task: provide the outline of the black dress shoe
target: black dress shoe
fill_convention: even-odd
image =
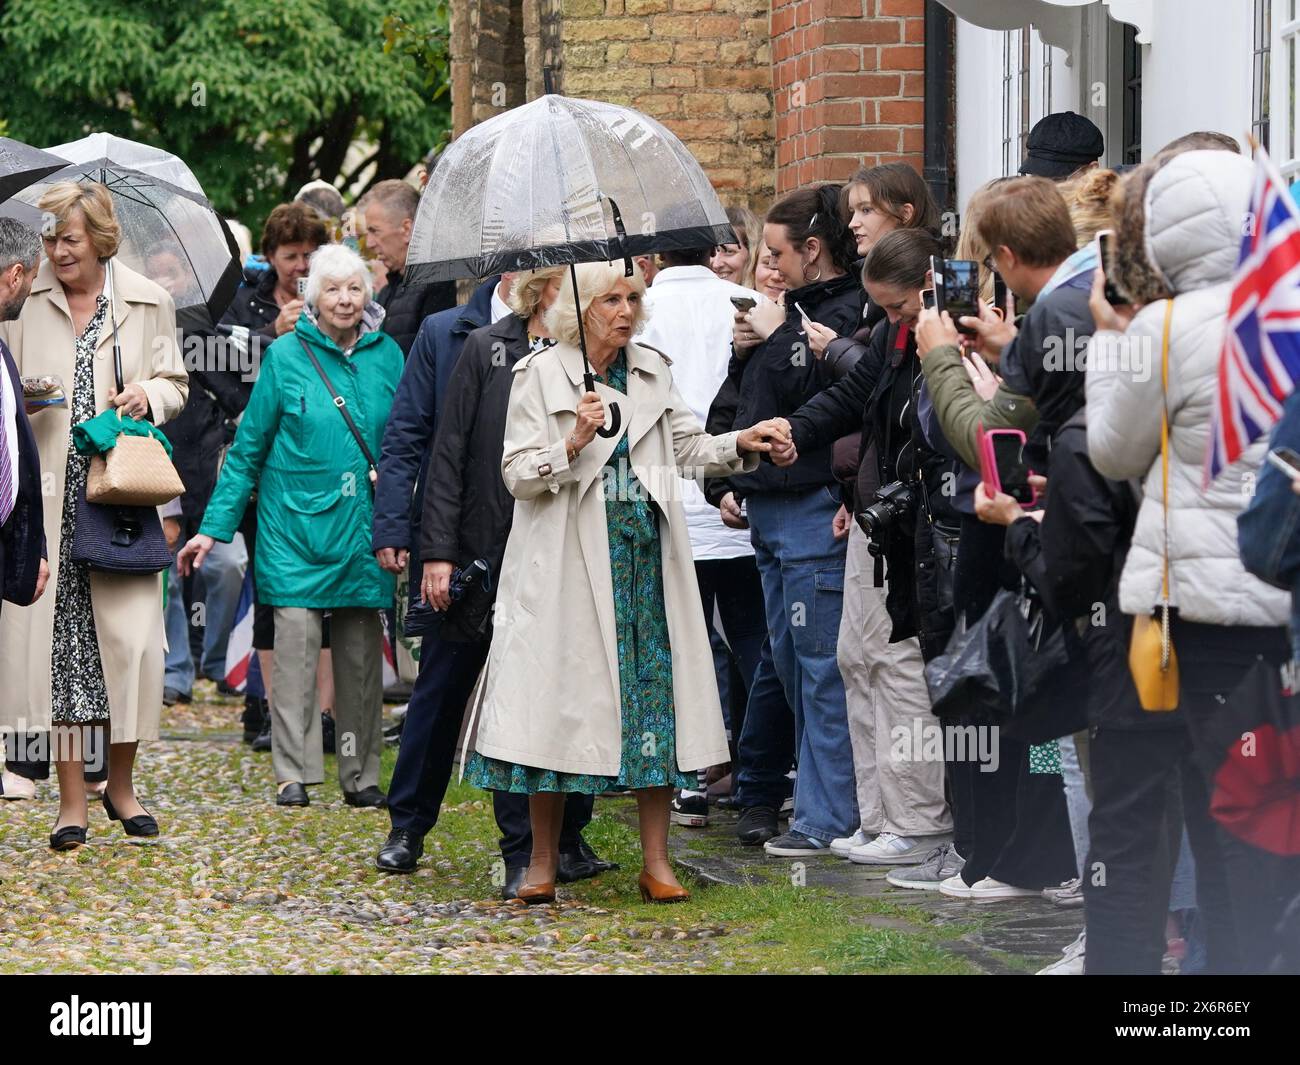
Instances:
[[[255,752],[267,752],[272,749],[271,730],[271,726],[269,716],[262,730],[253,741],[250,748]]]
[[[241,721],[243,728],[243,742],[250,745],[254,743],[266,728],[269,721],[269,708],[266,700],[248,695],[245,699],[245,706],[241,716]]]
[[[561,851],[558,857],[555,881],[562,883],[571,883],[596,876],[597,871],[590,862],[577,851]]]
[[[70,825],[56,830],[49,838],[49,845],[51,849],[58,851],[70,850],[85,844],[87,829],[83,826]]]
[[[618,863],[604,860],[600,858],[589,845],[584,838],[579,835],[579,853],[596,869],[595,875],[603,872],[620,869]]]
[[[415,870],[417,863],[423,852],[423,838],[410,830],[402,829],[394,829],[389,834],[376,859],[376,867],[382,872],[409,873]]]
[[[518,898],[518,891],[524,882],[527,871],[527,866],[520,866],[506,869],[507,878],[501,893],[502,899],[508,901]]]
[[[386,795],[376,786],[370,786],[357,792],[343,792],[344,799],[347,804],[354,807],[381,808],[387,808],[387,802]]]
[[[128,819],[123,819],[118,815],[109,798],[106,791],[102,797],[102,803],[105,811],[110,820],[120,821],[127,835],[137,837],[153,837],[159,835],[159,830],[156,820],[148,812]]]
[[[305,787],[300,782],[291,782],[276,796],[276,806],[299,806],[304,807],[309,805],[310,801]]]

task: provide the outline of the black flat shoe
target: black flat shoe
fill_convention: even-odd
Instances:
[[[276,805],[283,806],[305,807],[309,805],[310,801],[305,787],[301,783],[292,782],[276,795]]]
[[[557,863],[555,880],[560,883],[571,883],[596,876],[599,872],[592,863],[576,851],[560,851]]]
[[[56,830],[49,838],[49,847],[56,851],[70,850],[86,844],[87,835],[87,829],[83,826],[70,825]]]
[[[122,819],[115,810],[106,792],[102,795],[102,803],[105,811],[110,820],[120,821],[127,835],[135,837],[153,837],[159,835],[159,830],[156,820],[148,812],[128,819]]]
[[[343,792],[344,801],[350,806],[368,808],[387,808],[387,801],[386,796],[377,786],[371,786],[356,792]]]
[[[380,871],[396,873],[409,873],[414,871],[423,852],[423,838],[406,829],[393,829],[376,857],[376,866]]]

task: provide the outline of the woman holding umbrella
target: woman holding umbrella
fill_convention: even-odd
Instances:
[[[38,203],[51,222],[43,233],[45,257],[19,319],[0,328],[23,374],[62,376],[69,396],[68,408],[51,408],[32,419],[43,469],[53,474],[55,506],[47,506],[44,519],[53,590],[30,607],[5,612],[0,622],[0,672],[8,691],[0,726],[39,729],[60,725],[52,753],[60,786],[60,811],[49,845],[64,850],[86,842],[85,725],[108,724],[110,730],[105,811],[132,836],[157,836],[159,826],[135,798],[132,776],[138,741],[157,738],[163,674],[162,594],[159,575],[133,576],[95,572],[71,560],[78,497],[85,484],[90,460],[72,448],[70,427],[114,406],[120,414],[161,424],[176,415],[186,402],[188,383],[175,340],[174,302],[164,289],[114,260],[123,236],[110,194],[101,184],[68,181],[51,184]],[[124,388],[114,388],[113,324],[120,344]]]
[[[576,288],[566,284],[545,318],[556,344],[515,364],[502,467],[507,486],[518,502],[500,577],[493,639],[478,698],[481,705],[475,753],[466,763],[467,779],[483,788],[529,794],[533,839],[531,865],[517,897],[529,902],[552,901],[565,794],[631,789],[637,793],[644,866],[638,885],[645,899],[666,903],[688,898],[667,861],[669,806],[673,789],[691,784],[696,770],[728,759],[713,667],[677,484],[678,474],[720,476],[751,470],[782,432],[770,422],[715,437],[705,433],[673,385],[668,356],[632,340],[644,320],[644,281],[618,264],[577,265]],[[580,322],[591,367],[599,379],[594,392],[584,392]],[[613,401],[622,409],[621,433],[598,435]]]

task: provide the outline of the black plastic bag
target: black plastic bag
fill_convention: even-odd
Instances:
[[[1064,631],[1018,591],[1000,590],[985,613],[970,627],[961,622],[944,653],[927,664],[925,674],[934,713],[940,717],[969,718],[1003,726],[1013,738],[1036,743],[1078,731],[1086,722],[1086,673],[1080,669],[1081,657],[1069,654]]]

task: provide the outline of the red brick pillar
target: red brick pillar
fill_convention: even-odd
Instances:
[[[772,0],[771,26],[776,117],[776,187],[778,196],[812,182],[846,179],[859,166],[903,160],[922,170],[924,86],[924,0]]]

